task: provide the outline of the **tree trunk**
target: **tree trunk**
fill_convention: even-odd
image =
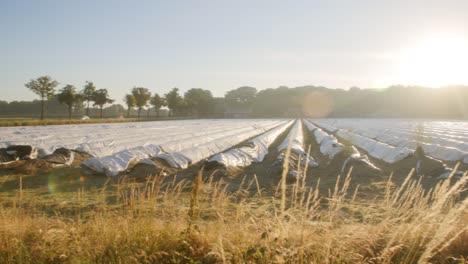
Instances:
[[[72,118],[72,105],[70,105],[68,107],[69,117],[70,121]]]
[[[140,116],[142,108],[140,106],[138,109],[138,118],[140,118]]]
[[[90,117],[89,116],[89,105],[90,101],[87,101],[87,103],[86,116]]]
[[[44,98],[40,98],[42,99],[41,102],[41,114],[40,119],[43,120],[44,118],[45,106],[45,102]]]
[[[148,107],[147,112],[147,118],[151,117],[150,116],[150,109]]]
[[[103,116],[103,107],[101,104],[100,109],[100,118],[104,117]]]
[[[131,117],[130,116],[130,107],[128,107],[127,114],[127,118]]]
[[[160,109],[159,108],[155,108],[156,113],[156,117],[159,117],[159,113]]]

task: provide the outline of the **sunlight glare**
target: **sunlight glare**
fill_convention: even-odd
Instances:
[[[468,44],[465,39],[457,37],[440,36],[427,39],[419,44],[403,53],[401,62],[399,78],[400,82],[407,85],[420,85],[435,88],[447,85],[454,84],[468,83],[468,74],[465,73],[468,68]]]

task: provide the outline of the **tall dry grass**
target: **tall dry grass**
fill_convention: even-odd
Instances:
[[[229,192],[226,184],[214,179],[214,175],[203,175],[201,170],[193,182],[170,180],[155,176],[140,184],[123,179],[114,186],[109,183],[101,189],[91,193],[80,189],[68,200],[65,206],[75,213],[64,215],[57,209],[54,215],[35,209],[38,205],[37,199],[18,187],[18,195],[13,203],[3,204],[0,210],[0,263],[429,263],[463,263],[467,259],[468,223],[467,200],[463,194],[467,185],[468,177],[467,173],[459,180],[448,179],[440,182],[432,189],[428,191],[423,188],[419,179],[410,174],[401,186],[395,186],[389,178],[381,198],[372,200],[360,200],[358,188],[351,190],[352,172],[338,178],[334,187],[328,193],[320,194],[318,186],[306,186],[304,178],[287,185],[284,176],[276,195],[261,188],[256,177],[245,177],[237,190]]]

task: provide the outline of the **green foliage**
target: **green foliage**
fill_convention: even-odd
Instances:
[[[31,81],[24,85],[36,94],[39,95],[42,100],[47,99],[49,99],[53,97],[55,93],[55,89],[58,84],[58,82],[54,80],[49,76],[44,76],[40,77],[35,80],[29,80]]]
[[[308,86],[289,88],[284,86],[266,89],[259,91],[252,87],[244,86],[227,92],[224,98],[213,98],[209,91],[198,88],[188,90],[182,97],[178,88],[174,88],[162,97],[158,95],[149,98],[150,92],[146,90],[135,92],[142,99],[138,101],[135,95],[135,105],[128,108],[139,106],[139,113],[144,106],[153,105],[159,117],[159,109],[167,105],[170,110],[169,115],[181,116],[185,115],[219,117],[227,116],[234,117],[238,116],[247,117],[301,117],[370,118],[377,117],[396,118],[435,118],[468,119],[468,100],[462,99],[468,97],[468,87],[459,85],[433,89],[417,86],[405,86],[397,85],[386,88],[378,89],[362,89],[358,87],[352,87],[348,90],[340,89],[330,89],[318,86]],[[64,109],[55,105],[55,100],[50,100],[53,96],[58,83],[47,76],[43,76],[24,85],[41,97],[41,118],[44,118],[46,100],[49,114],[54,113],[56,117],[60,116]],[[34,116],[35,112],[29,108],[39,107],[37,102],[0,102],[0,113],[4,116]],[[95,109],[89,109],[89,103],[93,101],[97,89],[92,82],[86,82],[85,88],[80,93],[80,101],[87,102],[86,115],[94,114]],[[82,104],[76,103],[74,112],[81,112]]]
[[[110,100],[107,89],[99,89],[97,90],[96,90],[93,96],[94,105],[96,105],[100,107],[100,116],[102,119],[102,110],[104,105],[109,103],[113,103],[115,101],[111,99]]]
[[[59,102],[67,105],[72,105],[76,102],[77,98],[79,98],[77,93],[76,92],[76,88],[72,85],[67,85],[61,89],[57,95],[57,98]]]
[[[142,107],[146,106],[151,97],[151,93],[147,88],[139,87],[134,87],[131,92],[135,99],[135,104],[137,108],[138,106],[138,117],[140,117],[140,112],[141,114]]]
[[[110,100],[107,89],[98,89],[94,94],[93,98],[94,104],[95,105],[102,106],[108,103],[111,103],[115,101],[111,99]]]
[[[134,96],[131,94],[127,94],[124,98],[124,100],[128,108],[131,108],[136,106],[136,100],[135,96]]]
[[[168,108],[170,109],[170,115],[177,115],[183,107],[184,101],[182,97],[180,96],[178,88],[173,88],[169,93],[165,94],[165,96]]]
[[[187,104],[189,111],[192,116],[196,113],[200,116],[207,116],[213,113],[214,105],[214,99],[210,91],[199,88],[192,88],[185,93],[184,98]]]
[[[85,84],[83,91],[82,89],[81,96],[83,101],[87,102],[87,108],[86,115],[89,116],[89,112],[90,102],[93,101],[96,90],[96,88],[93,82],[86,81],[86,86]]]
[[[154,96],[151,98],[150,102],[154,107],[158,117],[159,117],[159,111],[161,108],[162,107],[167,106],[166,100],[165,98],[160,96],[159,94],[155,93],[154,92]]]
[[[250,106],[253,104],[255,97],[257,93],[257,89],[252,87],[245,86],[232,90],[228,91],[225,96],[227,103],[231,105]]]
[[[188,116],[190,111],[188,103],[185,99],[182,98],[179,102],[176,113],[180,116]]]
[[[134,107],[136,106],[136,100],[134,95],[132,94],[127,94],[126,96],[125,94],[124,100],[127,106],[127,117],[131,116],[130,115],[130,110]]]
[[[55,89],[58,84],[58,82],[54,80],[49,76],[42,76],[34,80],[30,80],[30,82],[26,83],[25,86],[35,93],[40,96],[42,102],[41,107],[41,121],[44,117],[45,109],[45,100],[53,97],[55,93]]]
[[[71,118],[72,110],[73,106],[79,102],[80,102],[81,98],[77,92],[76,93],[76,88],[72,85],[66,85],[65,87],[61,89],[57,96],[58,101],[62,104],[66,104],[68,106],[69,118],[70,120]]]
[[[263,90],[258,93],[253,106],[253,111],[255,116],[262,117],[267,117],[274,116],[276,117],[287,116],[288,109],[292,107],[292,99],[295,95],[294,90],[287,87],[280,87],[275,89],[267,89]]]

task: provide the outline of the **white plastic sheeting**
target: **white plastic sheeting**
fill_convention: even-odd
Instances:
[[[273,165],[278,167],[282,167],[284,163],[289,164],[289,168],[287,172],[288,177],[295,179],[299,179],[304,177],[303,172],[299,167],[308,165],[310,167],[318,167],[318,163],[310,156],[308,157],[307,153],[303,150],[304,141],[302,121],[299,118],[294,124],[287,136],[281,144],[277,147],[279,154],[277,160]],[[291,152],[287,157],[286,153],[290,147]]]
[[[244,133],[248,133],[254,130],[259,129],[263,129],[266,127],[273,127],[279,125],[282,121],[275,120],[256,124],[249,124],[248,126],[234,127],[229,129],[225,129],[218,131],[213,131],[209,133],[205,133],[200,135],[194,135],[189,138],[176,138],[161,144],[161,147],[165,152],[170,153],[177,152],[193,148],[200,145],[211,142],[218,139],[228,137],[241,135]],[[209,127],[204,129],[207,131],[210,131]]]
[[[310,121],[306,120],[305,123],[309,130],[309,131],[313,131],[316,141],[320,146],[320,152],[331,160],[338,154],[342,152],[344,149],[344,145],[338,142],[338,141],[335,137],[330,135],[311,123]]]
[[[292,151],[293,151],[300,154],[305,152],[303,148],[303,143],[304,141],[302,127],[302,123],[300,119],[298,119],[287,136],[279,146],[278,146],[277,150],[280,152],[287,149],[290,145]]]
[[[391,164],[402,160],[414,152],[413,151],[404,147],[396,147],[367,138],[349,131],[343,130],[341,129],[336,132],[338,136],[348,141],[362,149],[366,151],[369,155],[373,157],[384,161]]]
[[[330,135],[322,130],[318,128],[315,131],[314,129],[314,134],[316,141],[318,144],[322,144],[323,141],[330,137]]]
[[[307,154],[303,149],[304,142],[302,122],[299,118],[295,123],[285,139],[277,148],[280,153],[280,158],[283,158],[282,153],[290,147],[291,148],[291,152],[300,155],[301,159],[301,164],[308,163],[310,167],[316,167],[319,165],[310,155],[309,160],[305,160]]]
[[[327,155],[330,160],[332,160],[336,155],[340,153],[344,150],[344,146],[340,143],[338,141],[335,137],[329,135],[324,137],[320,145],[320,150],[322,154]],[[319,129],[314,132],[315,135],[322,133],[320,132],[324,132]]]
[[[93,170],[109,175],[113,175],[126,169],[130,163],[159,154],[164,148],[177,150],[190,144],[198,144],[224,137],[226,132],[239,133],[247,131],[256,126],[262,127],[281,123],[281,120],[259,119],[219,119],[207,120],[186,120],[125,123],[46,126],[11,127],[0,129],[0,148],[12,145],[29,145],[38,149],[40,157],[50,154],[55,150],[61,147],[87,153],[94,157],[83,163]]]
[[[313,122],[318,125],[320,127],[332,133],[334,133],[337,129],[338,131],[338,128],[334,126],[329,124],[329,123],[318,121],[317,120]]]
[[[399,147],[406,147],[410,149],[415,150],[417,146],[421,146],[425,152],[429,156],[447,161],[460,161],[467,157],[468,157],[468,143],[464,143],[462,142],[455,144],[451,141],[441,140],[433,140],[432,143],[428,143],[427,144],[428,140],[414,140],[407,136],[402,135],[398,135],[398,133],[386,132],[388,133],[376,136],[375,139],[382,142]],[[440,145],[442,144],[448,144],[446,145]],[[434,143],[439,142],[441,143]]]
[[[246,146],[230,150],[223,153],[220,153],[212,157],[209,161],[212,162],[216,162],[226,167],[243,167],[248,166],[254,162],[262,162],[264,158],[268,153],[268,149],[278,136],[282,133],[291,125],[293,121],[290,121],[279,126],[257,137],[248,141]]]
[[[314,120],[317,124],[336,127],[347,130],[368,138],[400,148],[406,148],[414,150],[420,145],[428,156],[447,161],[462,161],[468,165],[468,122],[464,121],[443,121],[421,120],[387,119],[322,119],[320,120]]]
[[[305,125],[309,131],[315,131],[313,130],[318,129],[318,127],[311,122],[306,119],[305,118],[304,123]]]
[[[446,146],[457,147],[461,144],[465,145],[468,141],[468,121],[434,121],[398,119],[320,119],[319,122],[342,129],[349,130],[367,137],[374,138],[381,135],[389,133],[392,135],[407,139],[415,139],[428,143],[436,143]]]
[[[222,119],[216,120],[205,119],[207,120],[181,120],[167,121],[97,124],[63,125],[47,126],[7,127],[0,129],[0,148],[5,148],[11,145],[30,145],[38,149],[40,156],[52,154],[54,150],[61,147],[82,152],[87,153],[95,157],[104,157],[118,152],[147,144],[159,144],[176,139],[189,139],[195,136],[207,135],[221,131],[237,128],[246,127],[267,122],[271,122],[271,120],[257,120],[253,119],[231,120]]]
[[[102,157],[91,158],[82,163],[98,173],[104,173],[109,176],[114,176],[128,168],[130,164],[146,158],[157,157],[165,159],[172,167],[185,168],[190,164],[198,161],[211,155],[211,151],[221,151],[217,148],[224,146],[230,142],[237,140],[242,141],[245,134],[249,135],[254,130],[277,125],[282,121],[273,120],[269,120],[257,124],[253,123],[246,126],[234,127],[228,127],[221,130],[215,130],[210,133],[209,127],[205,127],[204,129],[186,134],[175,135],[169,140],[158,145],[148,144],[134,148],[127,149],[108,156]]]
[[[341,168],[341,173],[344,173],[348,171],[349,167],[348,165],[354,161],[356,161],[361,162],[361,163],[366,165],[369,168],[378,171],[380,171],[380,169],[370,162],[367,156],[365,155],[361,155],[359,151],[354,146],[351,147],[352,151],[352,154],[346,159]]]
[[[154,156],[161,152],[161,148],[159,146],[151,144],[133,148],[121,151],[108,156],[100,157],[92,157],[81,163],[95,172],[106,174],[108,176],[114,176],[118,174],[118,173],[127,169],[130,163],[135,161],[140,160]]]
[[[222,137],[206,141],[206,140],[199,141],[191,139],[186,148],[182,147],[179,142],[172,146],[163,146],[163,150],[178,148],[181,150],[179,151],[168,153],[162,153],[155,156],[157,158],[161,158],[167,161],[171,166],[179,168],[187,168],[190,164],[198,162],[224,150],[234,146],[239,143],[282,124],[286,121],[275,121],[260,125],[255,125],[241,132],[233,133],[233,131],[226,131]]]
[[[468,157],[468,152],[462,151],[456,148],[450,147],[445,147],[438,144],[434,144],[420,143],[420,145],[423,149],[426,154],[432,157],[447,161],[461,161]],[[408,146],[408,148],[415,149],[415,147],[413,146]]]

